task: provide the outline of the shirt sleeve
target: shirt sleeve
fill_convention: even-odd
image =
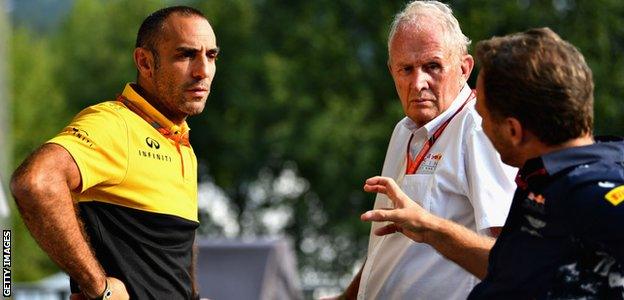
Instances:
[[[514,179],[517,173],[517,169],[502,163],[500,156],[491,143],[483,131],[480,125],[482,119],[473,115],[472,129],[467,134],[464,152],[466,173],[468,188],[468,196],[474,210],[476,225],[478,231],[493,227],[500,227],[504,225],[512,200],[516,186]]]
[[[79,168],[81,177],[81,192],[99,184],[108,185],[118,184],[125,178],[128,162],[128,138],[127,127],[124,120],[116,110],[115,104],[107,102],[87,108],[79,113],[64,130],[46,143],[58,144],[67,150],[71,155]]]

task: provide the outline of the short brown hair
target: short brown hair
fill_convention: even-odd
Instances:
[[[200,17],[207,20],[206,16],[201,12],[191,7],[185,6],[174,6],[163,8],[154,12],[148,16],[146,18],[142,23],[137,34],[135,47],[142,47],[153,51],[157,48],[155,46],[161,32],[163,24],[168,17],[173,14],[179,14],[186,17],[195,16]]]
[[[593,91],[594,87],[591,70],[587,65],[583,56],[574,46],[563,40],[554,32],[548,28],[538,28],[501,37],[496,37],[480,42],[476,45],[476,57],[481,64],[484,87],[485,105],[494,118],[515,117],[525,127],[547,145],[558,145],[575,138],[592,133],[593,127]]]

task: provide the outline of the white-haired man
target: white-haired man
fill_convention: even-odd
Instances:
[[[622,164],[624,145],[622,137],[593,137],[593,83],[591,71],[579,50],[548,28],[534,28],[529,30],[479,42],[475,52],[482,66],[477,81],[478,97],[476,108],[482,116],[483,129],[499,152],[503,161],[520,169],[516,180],[518,184],[507,220],[500,236],[496,241],[479,236],[451,221],[439,218],[425,211],[405,195],[391,178],[374,177],[367,180],[363,190],[386,194],[395,204],[395,209],[368,211],[360,217],[365,221],[390,221],[386,233],[398,231],[419,242],[429,230],[452,230],[455,236],[483,241],[480,254],[472,257],[470,271],[484,280],[472,290],[469,299],[624,299],[624,215],[624,168]],[[488,276],[483,277],[486,267]]]
[[[474,108],[475,94],[466,83],[475,63],[467,50],[470,41],[462,32],[448,5],[435,1],[415,1],[408,4],[404,10],[396,15],[389,36],[388,44],[389,56],[388,66],[406,116],[396,125],[389,144],[381,176],[393,178],[400,186],[420,207],[441,218],[451,220],[483,235],[496,236],[499,228],[503,226],[513,194],[515,169],[503,164],[481,128],[481,119]],[[401,227],[385,227],[386,223],[373,223],[365,265],[342,296],[353,299],[357,290],[357,299],[464,299],[479,280],[452,261],[468,261],[461,265],[470,265],[474,250],[482,246],[483,240],[471,238],[448,239],[448,230],[424,236],[418,244],[401,234],[378,236],[384,229]],[[392,203],[384,194],[377,194],[375,209],[392,207]]]

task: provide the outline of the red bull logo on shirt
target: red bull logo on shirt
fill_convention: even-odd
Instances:
[[[430,174],[434,173],[435,169],[436,169],[438,164],[442,157],[442,153],[435,153],[437,154],[428,153],[425,157],[417,172],[415,173],[420,174]]]

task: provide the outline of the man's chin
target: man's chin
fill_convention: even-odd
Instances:
[[[432,112],[428,113],[418,112],[420,113],[414,113],[407,116],[420,127],[426,124],[432,120],[437,116],[436,114]]]
[[[187,104],[184,110],[186,114],[190,116],[197,115],[203,112],[203,111],[205,107],[205,99],[200,101],[187,103]]]

